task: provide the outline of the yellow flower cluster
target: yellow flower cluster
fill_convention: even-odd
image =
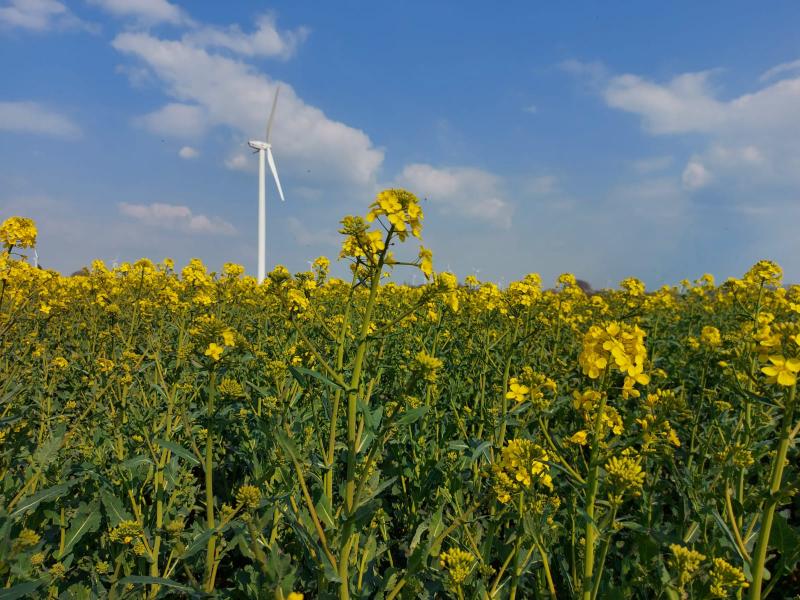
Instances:
[[[464,582],[471,572],[475,563],[475,559],[472,554],[459,548],[454,547],[440,554],[440,567],[446,570],[452,582],[458,585]]]
[[[743,278],[746,283],[754,283],[758,285],[765,284],[780,285],[783,275],[781,267],[772,261],[766,260],[761,260],[750,268]]]
[[[136,521],[130,520],[123,520],[114,528],[110,531],[109,538],[112,542],[117,542],[125,544],[131,544],[138,540],[143,534],[142,526]]]
[[[238,490],[236,494],[236,500],[238,504],[248,510],[253,510],[259,507],[261,499],[261,491],[256,486],[250,485],[242,485]]]
[[[429,354],[424,349],[415,354],[413,371],[418,374],[428,383],[433,384],[437,382],[438,372],[442,367],[444,363],[439,359]]]
[[[98,358],[96,362],[97,362],[98,368],[101,373],[108,373],[113,370],[115,365],[113,361],[109,359],[105,358]]]
[[[508,503],[514,494],[521,490],[531,488],[535,481],[551,490],[553,486],[548,463],[549,456],[546,450],[530,440],[524,439],[514,439],[507,442],[499,462],[495,463],[492,467],[495,478],[495,489],[498,499],[501,503]]]
[[[420,238],[422,225],[423,214],[417,197],[409,191],[401,189],[388,189],[380,192],[372,204],[365,220],[370,223],[380,216],[385,216],[397,232],[401,241],[406,240],[409,230],[413,236]]]
[[[289,310],[293,313],[301,313],[308,309],[310,304],[308,299],[302,290],[293,288],[288,290],[287,295]]]
[[[711,584],[710,591],[713,598],[728,598],[733,592],[734,594],[740,589],[750,587],[742,570],[729,564],[728,562],[720,558],[713,559],[713,566],[710,574]]]
[[[579,357],[579,361],[584,373],[590,378],[595,379],[599,378],[606,368],[615,368],[626,376],[626,383],[629,381],[645,385],[649,382],[649,376],[643,373],[647,353],[644,343],[645,332],[637,326],[632,326],[613,322],[603,327],[592,325],[584,336],[582,352]]]
[[[16,552],[36,545],[40,540],[40,535],[30,529],[25,528],[20,533],[14,542],[13,547]]]
[[[721,336],[720,332],[716,327],[710,326],[704,326],[701,331],[700,342],[710,348],[715,348],[721,345]]]
[[[604,466],[607,473],[607,480],[618,492],[629,492],[635,495],[639,494],[645,479],[645,475],[638,460],[628,456],[611,457]]]
[[[14,246],[22,248],[34,247],[36,242],[37,230],[33,219],[15,216],[7,219],[0,226],[0,242],[8,249]]]
[[[362,217],[352,216],[347,216],[341,221],[342,227],[339,231],[346,237],[342,244],[339,258],[351,257],[356,259],[363,258],[370,264],[376,264],[379,258],[379,253],[385,249],[384,236],[380,230],[369,231],[367,224]]]
[[[62,370],[67,368],[69,364],[67,360],[64,357],[58,356],[51,361],[51,367]]]
[[[546,393],[551,394],[555,393],[557,386],[555,382],[544,374],[535,372],[531,367],[523,367],[521,378],[515,377],[509,380],[508,390],[505,397],[520,403],[530,400],[532,406],[539,410],[544,410],[549,406],[550,402],[545,395]]]
[[[432,251],[424,246],[420,246],[418,258],[419,268],[428,280],[432,278],[433,272]]]
[[[693,579],[701,564],[706,558],[706,556],[696,551],[677,544],[671,544],[669,547],[673,556],[671,562],[672,566],[678,571],[679,586],[683,587]]]
[[[235,399],[245,396],[244,388],[239,382],[234,379],[229,377],[224,377],[217,386],[218,391],[222,396]]]
[[[458,287],[458,281],[455,275],[448,272],[438,273],[435,280],[437,291],[443,295],[445,302],[453,312],[457,312],[459,308]]]

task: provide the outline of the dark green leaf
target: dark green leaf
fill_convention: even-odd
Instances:
[[[171,451],[176,455],[186,460],[193,465],[197,466],[201,463],[194,454],[182,446],[174,442],[156,438],[155,443],[161,447]]]
[[[22,499],[10,516],[12,518],[18,517],[26,512],[35,508],[41,503],[56,499],[63,495],[72,487],[77,483],[77,479],[68,482],[62,483],[40,491],[28,497]]]

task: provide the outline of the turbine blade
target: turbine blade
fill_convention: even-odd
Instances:
[[[285,200],[281,185],[278,175],[276,166],[272,152],[271,148],[267,148],[267,159],[277,187],[281,200],[281,201],[285,201]]]
[[[277,86],[275,93],[273,103],[267,125],[266,133],[266,137],[265,139],[266,143],[270,143],[270,139],[272,126],[277,104],[278,97],[280,89],[280,86]]]

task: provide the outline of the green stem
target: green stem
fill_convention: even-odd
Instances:
[[[376,301],[385,258],[394,230],[393,225],[387,233],[384,247],[372,276],[370,293],[361,325],[351,381],[348,392],[347,415],[347,464],[345,490],[345,514],[349,517],[355,509],[354,505],[356,484],[355,472],[357,449],[356,436],[357,402],[364,359],[368,343],[368,338],[372,314]],[[343,531],[341,552],[339,559],[340,591],[340,600],[348,600],[350,596],[349,591],[349,570],[350,554],[353,543],[353,538],[350,525]]]
[[[216,387],[215,382],[215,372],[211,371],[208,390],[206,446],[204,467],[205,475],[206,508],[207,528],[213,532],[215,526],[213,480],[213,438],[212,425]],[[208,541],[205,568],[206,577],[205,590],[210,593],[214,587],[214,564],[216,556],[216,535],[212,533]]]
[[[586,505],[585,510],[586,514],[585,535],[585,553],[582,592],[582,600],[592,600],[595,551],[595,544],[598,533],[595,523],[595,501],[598,488],[599,456],[599,443],[601,419],[605,406],[605,396],[603,396],[597,411],[595,418],[592,447],[591,452],[589,476],[586,485]]]
[[[780,491],[783,472],[790,443],[790,436],[793,419],[796,389],[796,385],[791,387],[782,420],[778,447],[772,465],[770,486],[769,491],[770,493],[762,513],[761,526],[751,565],[751,570],[753,578],[748,596],[749,600],[761,600],[762,596],[761,591],[764,575],[764,569],[774,515],[780,499]]]

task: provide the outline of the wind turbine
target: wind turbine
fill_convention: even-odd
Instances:
[[[265,158],[268,163],[277,187],[281,200],[285,200],[271,149],[270,136],[280,88],[278,87],[275,92],[274,98],[266,129],[266,137],[264,141],[249,140],[249,146],[259,152],[259,211],[258,228],[259,232],[258,239],[258,282],[260,283],[265,279],[266,273],[266,210],[265,187]]]

